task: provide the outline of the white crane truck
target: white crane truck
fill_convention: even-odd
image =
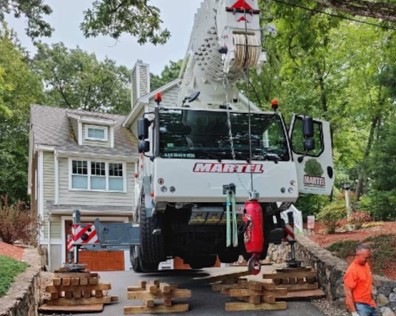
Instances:
[[[294,115],[288,129],[274,101],[272,111],[263,112],[241,94],[235,85],[238,81],[247,77],[249,69],[258,67],[265,62],[265,54],[262,50],[258,0],[204,0],[196,15],[181,83],[178,103],[171,108],[162,106],[160,95],[156,96],[158,107],[146,111],[138,123],[139,148],[140,154],[138,181],[140,189],[140,198],[133,214],[134,241],[130,241],[132,268],[139,273],[157,270],[160,262],[178,255],[193,268],[213,266],[217,257],[224,263],[235,262],[240,255],[248,257],[244,244],[243,223],[244,202],[252,198],[261,205],[263,222],[261,224],[264,241],[260,258],[265,258],[269,242],[280,242],[284,236],[280,213],[297,200],[299,193],[330,194],[334,180],[331,137],[329,123],[304,116]],[[96,229],[101,240],[100,224],[95,222]],[[237,225],[243,228],[238,233]]]

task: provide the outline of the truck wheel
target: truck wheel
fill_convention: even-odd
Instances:
[[[131,246],[130,249],[130,259],[132,267],[132,268],[135,272],[139,273],[143,272],[143,270],[141,266],[140,257],[140,250],[139,246]]]
[[[162,261],[166,259],[164,252],[164,243],[163,232],[157,235],[153,235],[153,230],[157,228],[162,228],[157,226],[156,220],[155,216],[149,217],[147,216],[146,211],[144,200],[144,196],[142,196],[140,212],[140,236],[141,240],[140,251],[140,258],[143,270],[148,270],[152,271],[158,269],[158,264]]]
[[[142,261],[140,250],[140,246],[132,246],[130,250],[130,257],[132,268],[136,273],[149,272],[154,272],[158,270],[158,264],[147,263],[147,262]]]

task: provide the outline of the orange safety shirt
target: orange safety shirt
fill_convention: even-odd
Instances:
[[[372,279],[371,270],[369,264],[367,263],[363,266],[359,264],[354,260],[350,265],[347,270],[344,276],[344,285],[352,290],[353,300],[356,303],[363,303],[368,304],[375,307],[376,305],[372,297]]]

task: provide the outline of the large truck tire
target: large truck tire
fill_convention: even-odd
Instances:
[[[154,264],[145,262],[143,261],[141,256],[140,247],[138,246],[132,246],[130,250],[130,257],[132,268],[136,273],[149,272],[154,272],[158,270],[158,264]]]
[[[159,234],[153,236],[153,230],[157,228],[162,228],[157,226],[157,220],[155,216],[151,217],[147,216],[144,200],[144,196],[142,196],[140,212],[140,237],[141,241],[140,250],[140,259],[142,266],[142,270],[157,270],[160,262],[165,260],[163,231]]]

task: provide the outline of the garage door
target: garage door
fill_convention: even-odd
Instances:
[[[81,250],[79,253],[79,263],[87,265],[87,269],[94,271],[124,271],[125,269],[124,251],[93,251]],[[71,234],[72,221],[65,221],[65,241],[67,236]],[[70,258],[73,262],[74,253],[66,253],[66,258]]]
[[[123,271],[125,266],[124,257],[124,251],[87,251],[81,250],[79,254],[80,263],[87,265],[87,269],[94,271]]]

